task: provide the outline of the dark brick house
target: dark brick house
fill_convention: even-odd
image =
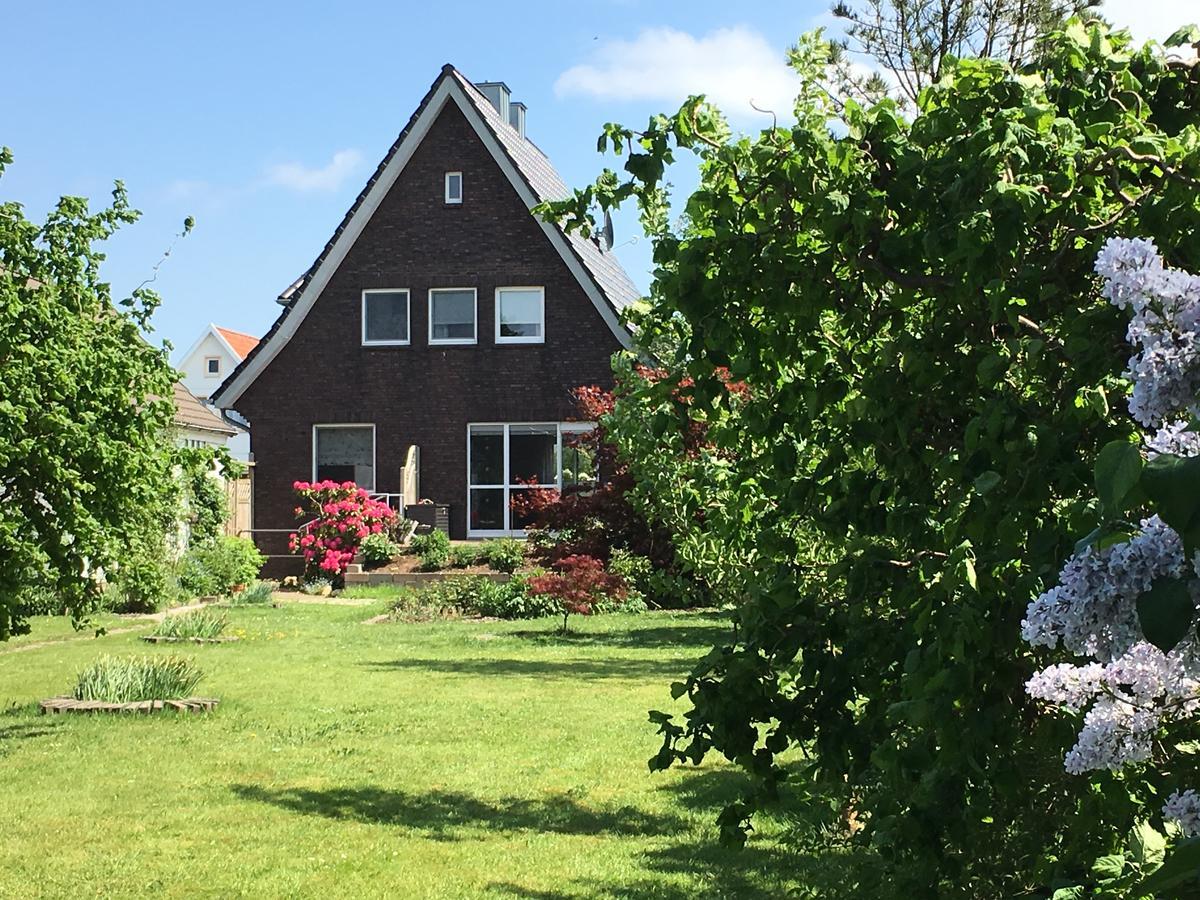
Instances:
[[[574,408],[571,390],[578,385],[611,383],[610,356],[630,341],[617,314],[639,294],[609,250],[595,240],[568,233],[529,212],[539,201],[566,196],[568,190],[541,151],[525,137],[525,110],[501,83],[472,84],[447,64],[311,268],[280,297],[284,309],[266,336],[219,388],[212,401],[249,421],[254,468],[254,529],[264,552],[286,554],[286,530],[294,526],[294,480],[352,479],[375,493],[404,494],[405,461],[419,447],[419,496],[449,506],[450,536],[458,538],[520,534],[522,525],[509,501],[530,483],[564,487],[592,477],[587,465],[571,455]]]

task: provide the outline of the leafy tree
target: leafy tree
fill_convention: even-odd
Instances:
[[[18,590],[36,584],[57,592],[66,609],[80,615],[98,594],[97,571],[118,572],[136,591],[153,591],[162,581],[149,562],[161,558],[176,494],[171,468],[172,371],[165,348],[152,346],[144,338],[159,297],[142,287],[115,304],[99,270],[104,256],[95,246],[138,217],[118,181],[110,208],[91,213],[84,198],[63,197],[41,226],[28,220],[17,202],[0,203],[0,639],[5,639],[19,626],[14,603]],[[13,158],[8,150],[0,148],[0,175]]]
[[[640,132],[610,124],[600,142],[629,152],[623,177],[611,171],[551,210],[573,227],[589,228],[591,209],[634,199],[655,245],[650,335],[683,321],[683,344],[668,364],[694,378],[690,405],[646,410],[664,434],[679,434],[701,419],[724,456],[731,513],[705,520],[732,547],[754,545],[736,642],[711,652],[673,692],[691,703],[682,723],[656,713],[665,740],[655,768],[722,752],[754,776],[755,790],[720,817],[725,838],[744,841],[750,816],[763,802],[810,793],[854,826],[832,836],[868,843],[886,866],[886,882],[859,886],[875,896],[1049,896],[1051,884],[1077,884],[1147,816],[1148,787],[1124,773],[1071,780],[1060,767],[1072,728],[1037,715],[1022,686],[1045,658],[1019,641],[1019,622],[1030,599],[1052,584],[1060,562],[1096,519],[1088,461],[1109,440],[1130,439],[1132,426],[1109,407],[1124,390],[1120,316],[1100,295],[1091,270],[1098,248],[1113,233],[1140,233],[1176,250],[1172,263],[1196,270],[1200,247],[1173,239],[1200,227],[1200,68],[1166,59],[1153,45],[1134,50],[1127,35],[1076,22],[1049,38],[1036,68],[977,58],[947,64],[942,79],[919,95],[915,119],[901,117],[895,102],[835,104],[823,90],[829,47],[810,35],[790,55],[800,78],[796,125],[734,141],[717,111],[697,97]],[[701,184],[686,203],[686,230],[671,230],[662,177],[680,148],[700,156]],[[749,385],[740,405],[727,404],[718,366]]]
[[[914,104],[921,90],[939,80],[949,61],[966,57],[998,58],[1015,66],[1029,61],[1039,38],[1059,27],[1072,15],[1099,4],[1100,0],[859,0],[835,3],[831,12],[845,24],[846,38],[832,46],[834,62],[840,72],[842,85],[863,96],[878,97],[886,93],[886,82],[877,73],[865,77],[854,74],[845,51],[850,50],[869,56],[889,71],[901,95]]]

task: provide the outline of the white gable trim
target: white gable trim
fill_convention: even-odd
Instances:
[[[235,365],[244,358],[238,355],[214,323],[209,323],[206,330],[201,334],[188,351],[180,359],[181,366],[186,364],[210,335],[228,352]]]
[[[278,329],[258,348],[251,361],[232,381],[225,384],[211,400],[218,407],[232,407],[296,332],[342,262],[436,120],[447,102],[454,101],[528,208],[539,202],[456,79],[447,73],[353,216],[349,220],[318,268],[291,305]],[[631,347],[631,337],[571,248],[567,239],[555,224],[534,217],[621,345]]]

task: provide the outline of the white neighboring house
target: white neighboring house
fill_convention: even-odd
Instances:
[[[177,367],[182,374],[181,382],[192,394],[207,401],[227,377],[253,349],[259,342],[259,338],[210,323],[186,354],[181,359]],[[248,429],[238,428],[225,444],[235,459],[248,460],[250,450]]]

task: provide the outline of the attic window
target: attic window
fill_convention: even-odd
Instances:
[[[220,357],[205,357],[205,371],[207,376],[212,376],[219,375],[221,371],[220,361]]]
[[[462,204],[462,172],[447,172],[445,175],[445,186],[444,195],[446,204]]]

